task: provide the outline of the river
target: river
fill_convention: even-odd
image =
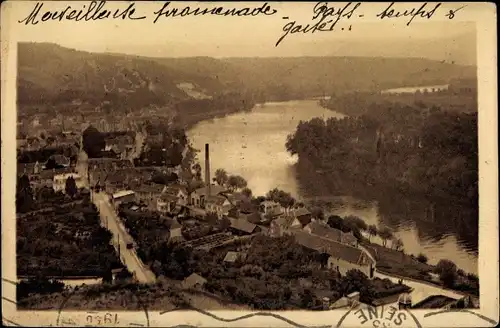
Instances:
[[[255,195],[263,195],[272,188],[278,188],[289,192],[300,200],[308,197],[301,188],[296,175],[295,164],[298,160],[286,151],[285,144],[287,136],[294,131],[301,120],[306,121],[316,117],[328,118],[333,117],[341,118],[345,115],[320,107],[315,99],[284,102],[268,103],[254,107],[250,112],[238,113],[198,123],[187,132],[194,148],[202,150],[205,143],[210,143],[210,163],[212,177],[216,169],[223,168],[230,174],[239,174],[248,181],[248,186]],[[434,264],[441,259],[449,259],[455,262],[457,266],[467,272],[477,273],[477,235],[466,234],[472,230],[464,226],[459,232],[454,225],[438,224],[434,221],[430,222],[426,218],[425,206],[419,206],[418,202],[409,201],[375,199],[371,201],[362,201],[347,195],[343,197],[328,197],[336,204],[330,213],[343,216],[351,214],[361,217],[366,223],[389,226],[403,242],[405,251],[412,254],[424,253],[429,259],[429,263]],[[446,207],[437,210],[436,217],[462,216],[456,209],[450,212]],[[200,164],[204,167],[204,155],[199,155]]]

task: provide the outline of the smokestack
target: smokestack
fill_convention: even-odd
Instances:
[[[209,143],[205,144],[205,175],[206,191],[206,195],[209,196],[211,195],[210,190],[211,183],[210,176],[210,167],[209,148]]]

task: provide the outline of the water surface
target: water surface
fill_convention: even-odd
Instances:
[[[230,174],[239,174],[248,181],[248,185],[255,195],[263,195],[271,189],[276,187],[289,192],[297,198],[309,197],[298,182],[294,165],[298,159],[286,151],[285,145],[287,136],[295,131],[297,125],[301,120],[305,121],[317,117],[327,118],[332,117],[341,118],[345,115],[320,107],[316,100],[297,101],[270,103],[256,106],[251,112],[239,113],[216,119],[201,122],[188,131],[188,136],[196,149],[203,150],[205,142],[210,144],[210,160],[212,178],[216,169],[223,168]],[[463,222],[461,216],[470,214],[458,209],[445,206],[438,207],[434,218],[430,220],[428,216],[427,205],[417,200],[409,199],[402,199],[396,195],[389,196],[371,201],[362,201],[347,195],[343,197],[328,197],[337,205],[329,212],[343,216],[352,214],[360,217],[369,224],[385,225],[391,227],[397,236],[403,240],[405,251],[412,254],[425,253],[429,258],[429,262],[435,264],[440,259],[451,259],[461,268],[468,272],[477,273],[477,227],[462,226],[456,222]],[[202,166],[204,165],[204,154],[198,156]],[[382,242],[377,238],[373,238],[377,242]]]

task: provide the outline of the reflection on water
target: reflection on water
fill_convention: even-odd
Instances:
[[[393,198],[391,202],[397,210],[393,211],[387,206],[380,206],[381,202],[365,202],[363,208],[348,203],[333,209],[330,213],[342,216],[355,215],[364,219],[367,224],[374,224],[378,226],[386,226],[392,229],[397,237],[403,241],[405,252],[412,254],[424,253],[428,256],[430,264],[435,264],[441,259],[451,259],[462,269],[467,272],[477,273],[477,226],[475,238],[466,235],[465,231],[458,229],[453,229],[447,224],[440,224],[440,220],[447,216],[447,212],[436,211],[434,222],[430,222],[426,215],[425,207],[422,203],[419,212],[417,202],[411,202],[407,200],[398,200]],[[382,240],[377,237],[371,238],[372,242],[382,244]],[[407,206],[406,212],[402,213],[400,208],[402,204]],[[447,208],[440,208],[441,211]]]
[[[300,121],[310,120],[315,117],[343,117],[343,115],[320,107],[316,101],[309,100],[265,104],[254,108],[251,112],[240,113],[199,123],[187,133],[196,149],[204,150],[204,144],[209,142],[212,177],[216,169],[223,168],[231,174],[238,174],[244,177],[255,195],[263,195],[271,189],[276,187],[288,191],[300,199],[307,196],[298,184],[294,164],[298,160],[286,151],[285,146],[287,135],[293,132]],[[405,251],[412,254],[425,253],[429,258],[430,263],[435,263],[440,259],[446,258],[452,260],[465,271],[477,273],[477,246],[478,224],[465,224],[465,217],[478,217],[473,211],[443,204],[431,204],[421,201],[403,199],[398,195],[384,195],[383,199],[377,194],[377,201],[367,202],[348,197],[324,197],[332,206],[331,212],[343,216],[352,214],[363,218],[367,223],[387,226],[393,229],[396,236],[403,240]],[[199,156],[200,164],[204,166],[204,156]]]

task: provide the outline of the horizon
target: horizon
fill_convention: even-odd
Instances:
[[[192,59],[201,58],[221,60],[244,59],[277,59],[322,58],[354,58],[377,59],[385,59],[389,60],[394,59],[411,59],[436,62],[443,61],[447,64],[468,67],[477,67],[477,63],[465,63],[447,62],[446,60],[431,58],[420,56],[405,56],[401,55],[390,56],[376,55],[372,56],[368,55],[301,55],[279,56],[253,55],[255,56],[221,56],[199,55],[171,56],[166,56],[147,54],[139,54],[123,52],[97,51],[88,50],[69,46],[55,42],[45,41],[21,41],[17,44],[42,44],[56,46],[66,49],[91,54],[96,54],[116,56],[123,56],[134,57],[142,59]]]
[[[308,2],[292,3],[268,2],[279,14],[272,16],[236,17],[198,16],[176,17],[163,17],[156,23],[152,22],[153,14],[159,7],[157,2],[135,3],[137,11],[149,17],[145,21],[121,20],[112,23],[105,20],[79,24],[67,21],[60,22],[48,21],[37,24],[35,29],[25,24],[20,25],[15,39],[19,42],[30,41],[54,43],[68,48],[96,53],[112,53],[158,58],[210,57],[215,58],[286,58],[290,57],[361,56],[368,54],[372,57],[395,58],[426,58],[476,66],[476,23],[463,18],[451,21],[444,16],[433,17],[432,21],[416,19],[407,27],[405,19],[393,20],[382,20],[375,17],[387,5],[362,5],[359,10],[368,18],[352,18],[352,30],[346,31],[337,30],[326,32],[288,34],[277,47],[277,42],[284,33],[285,25],[293,21],[304,26],[312,22],[314,3]],[[6,23],[16,24],[34,9],[33,3],[21,2],[16,4],[17,16],[6,17]],[[217,2],[218,6],[233,7],[257,7],[261,2],[243,3]],[[60,2],[44,2],[44,10],[62,10]],[[181,8],[186,6],[197,7],[201,3],[171,2],[171,7]],[[468,4],[468,11],[473,14],[480,14],[479,6]],[[443,12],[454,8],[452,4],[442,4],[440,8]],[[121,2],[105,3],[108,9],[117,7]],[[74,8],[81,8],[81,2],[67,2]],[[347,24],[342,21],[338,24]]]

